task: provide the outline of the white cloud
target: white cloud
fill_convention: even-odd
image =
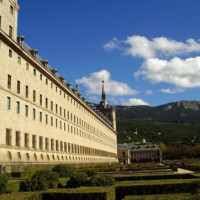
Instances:
[[[200,57],[181,59],[176,57],[168,61],[155,58],[147,59],[143,64],[140,70],[135,73],[135,76],[143,76],[145,80],[146,79],[150,80],[153,83],[158,83],[163,82],[172,84],[176,86],[176,88],[183,89],[196,87],[200,87]]]
[[[129,106],[144,105],[148,105],[150,104],[144,101],[145,100],[134,98],[132,98],[128,100],[121,99],[121,104],[125,106]]]
[[[116,98],[110,97],[109,96],[108,101],[109,103],[113,105],[118,105],[118,100]]]
[[[95,102],[99,101],[98,97],[96,96],[90,96],[89,99],[90,101],[94,101]]]
[[[146,37],[138,35],[134,35],[130,37],[127,37],[127,39],[123,41],[119,41],[119,40],[115,38],[111,40],[111,41],[104,45],[104,48],[110,51],[117,48],[123,49],[124,53],[128,55],[132,55],[134,57],[142,57],[146,59],[149,58],[153,58],[163,56],[173,56],[182,55],[195,52],[197,53],[200,52],[200,44],[199,42],[194,40],[195,39],[189,39],[184,42],[182,42],[174,40],[169,39],[165,37],[157,37],[150,40]],[[126,46],[128,45],[129,47]]]
[[[146,95],[152,95],[153,93],[153,91],[151,90],[146,90],[145,94],[146,92]]]
[[[174,89],[170,89],[168,88],[166,89],[161,89],[160,92],[161,92],[169,94],[173,94],[177,93],[184,92],[184,89],[176,89],[178,88]]]
[[[137,94],[137,91],[131,88],[125,83],[115,81],[110,78],[111,76],[111,74],[106,70],[102,70],[97,72],[91,73],[89,77],[82,77],[81,79],[77,79],[76,82],[78,84],[83,84],[87,89],[87,93],[90,94],[96,94],[100,95],[102,91],[102,80],[106,81],[105,82],[105,88],[106,94],[114,96],[127,95],[133,95]]]
[[[103,45],[103,48],[108,51],[110,51],[114,49],[118,49],[121,42],[116,38],[114,37],[113,36],[112,40],[107,43]]]

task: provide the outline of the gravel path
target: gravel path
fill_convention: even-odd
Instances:
[[[177,173],[186,174],[195,173],[193,171],[187,170],[180,168],[179,167]]]

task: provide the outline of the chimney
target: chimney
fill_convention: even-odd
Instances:
[[[79,85],[77,85],[75,86],[77,93],[79,93]]]
[[[26,38],[22,35],[21,35],[17,37],[17,41],[20,46],[21,47],[22,47],[22,43],[25,39]]]
[[[65,77],[64,76],[59,76],[59,78],[61,81],[62,83],[65,79]]]
[[[68,82],[66,84],[68,88],[70,88],[72,84]]]
[[[54,75],[58,72],[57,68],[55,68],[51,69],[51,70]]]
[[[47,59],[42,60],[41,62],[46,69],[49,62]]]
[[[34,58],[35,60],[36,58],[36,54],[37,56],[38,50],[37,49],[34,49],[30,50],[31,53]]]

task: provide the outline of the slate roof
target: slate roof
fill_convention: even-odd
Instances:
[[[160,149],[159,145],[155,144],[151,145],[146,144],[148,145],[136,145],[132,143],[125,143],[123,144],[118,144],[117,147],[119,150],[123,150],[124,149],[133,151],[138,150],[160,150]]]
[[[80,99],[91,109],[102,119],[110,126],[112,125],[111,121],[104,115],[98,109],[94,104],[85,101],[86,99],[85,97],[81,97],[81,93],[79,91],[78,87],[73,88],[71,87],[71,83],[65,81],[65,77],[60,75],[57,73],[57,69],[55,68],[50,67],[50,66],[47,59],[42,59],[37,53],[39,52],[36,50],[38,49],[31,49],[23,40],[24,40],[24,36],[20,36],[17,38],[22,38],[22,42],[18,40],[18,43],[20,46],[29,56],[34,57],[35,61],[45,68],[48,72],[52,75],[63,85]],[[33,55],[34,50],[36,52],[37,52],[35,55]],[[46,66],[45,66],[43,61],[46,61]]]

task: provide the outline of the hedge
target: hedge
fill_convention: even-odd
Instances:
[[[0,194],[4,193],[6,190],[6,188],[8,180],[6,175],[0,175]]]
[[[95,200],[93,199],[98,200],[107,200],[107,194],[105,193],[43,193],[42,196],[42,200],[50,200],[48,199],[55,200],[64,200],[68,199],[73,200]]]
[[[146,185],[140,185],[122,186],[117,186],[115,189],[116,200],[120,200],[124,198],[125,196],[130,195],[143,195],[156,194],[160,194],[179,193],[195,193],[199,187],[199,183],[197,182],[193,182],[191,183],[180,183],[172,184]]]
[[[32,195],[23,199],[24,200],[44,200],[42,198],[42,194],[40,193],[36,193]]]
[[[15,178],[23,178],[30,177],[32,174],[30,171],[28,172],[11,172],[11,176]]]
[[[180,194],[176,193],[178,194],[164,194],[158,195],[160,194],[154,195],[138,195],[126,196],[126,197],[122,199],[125,200],[156,200],[154,199],[159,200],[167,200],[171,199],[180,200],[196,200],[200,199],[200,195],[199,194],[183,193],[178,193]]]
[[[150,180],[154,180],[171,179],[190,179],[199,178],[191,174],[169,174],[167,175],[155,175],[139,176],[124,176],[114,177],[115,181],[133,181]]]
[[[63,165],[61,164],[56,166],[51,170],[54,172],[58,173],[60,177],[60,178],[64,178],[73,176],[75,174],[76,168],[72,165]]]

